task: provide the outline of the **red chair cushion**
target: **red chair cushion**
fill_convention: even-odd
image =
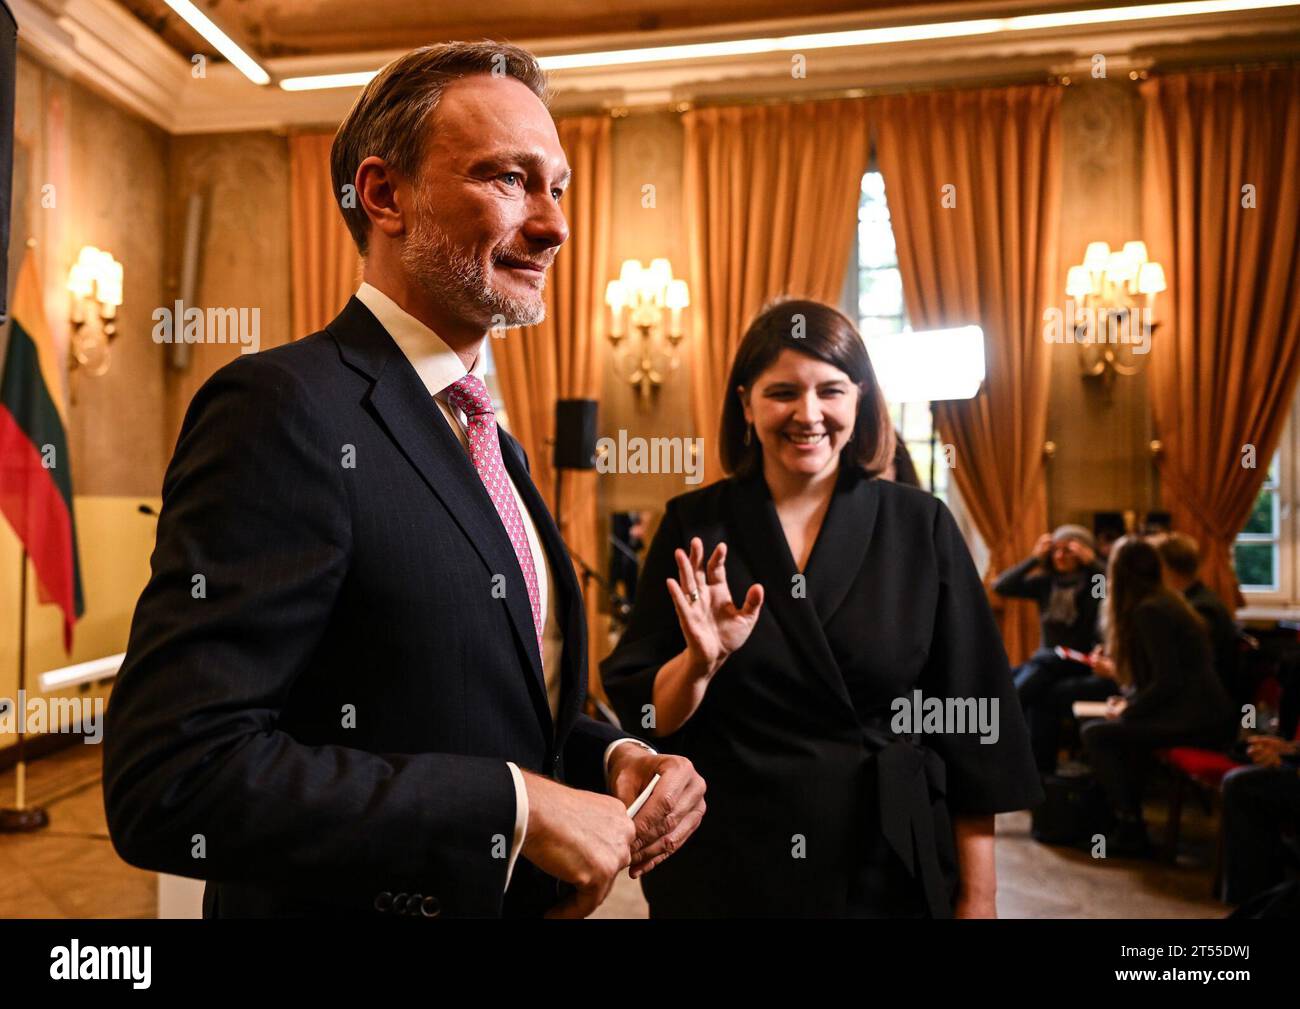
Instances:
[[[1174,769],[1206,785],[1217,786],[1228,772],[1245,765],[1220,752],[1192,747],[1175,747],[1159,751],[1159,756]]]

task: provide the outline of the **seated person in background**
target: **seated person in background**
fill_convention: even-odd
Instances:
[[[1141,807],[1144,779],[1155,749],[1179,745],[1213,747],[1227,746],[1236,735],[1237,715],[1213,668],[1210,640],[1204,623],[1182,596],[1164,585],[1159,554],[1149,542],[1127,536],[1116,543],[1110,559],[1106,608],[1107,651],[1114,661],[1118,681],[1127,685],[1128,696],[1110,698],[1107,716],[1084,725],[1081,734],[1089,761],[1113,808],[1118,824],[1109,839],[1109,854],[1146,854],[1151,850]]]
[[[1256,735],[1249,738],[1249,752],[1253,765],[1232,770],[1223,780],[1223,900],[1231,904],[1240,904],[1284,881],[1286,860],[1282,839],[1282,827],[1300,825],[1300,742],[1284,740],[1275,736]]]
[[[1237,644],[1238,630],[1232,616],[1218,595],[1199,580],[1200,555],[1197,540],[1183,533],[1171,532],[1154,537],[1151,541],[1158,551],[1163,566],[1165,583],[1173,590],[1180,593],[1205,622],[1210,634],[1215,671],[1231,697],[1236,695]]]
[[[1003,597],[1032,599],[1039,603],[1041,618],[1040,648],[1014,674],[1017,692],[1028,721],[1035,761],[1041,773],[1055,771],[1063,699],[1055,689],[1075,679],[1095,680],[1087,663],[1058,654],[1057,648],[1067,649],[1083,657],[1098,643],[1097,619],[1101,592],[1094,593],[1094,577],[1104,572],[1097,563],[1091,534],[1081,525],[1062,525],[1050,534],[1041,535],[1031,557],[1000,575],[993,589]],[[1099,697],[1085,692],[1074,699],[1102,699],[1111,692],[1110,684],[1101,684]]]

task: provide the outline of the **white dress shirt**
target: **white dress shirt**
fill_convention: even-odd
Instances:
[[[467,420],[462,411],[447,403],[448,388],[467,374],[473,374],[482,380],[485,372],[485,354],[479,353],[471,370],[466,368],[461,358],[431,329],[404,310],[377,288],[364,281],[355,295],[371,312],[405,355],[437,404],[446,421],[468,454]],[[554,607],[549,604],[553,572],[529,510],[507,470],[507,475],[523,524],[536,571],[542,620],[542,665],[548,701],[553,721],[557,719],[560,698],[563,637]],[[528,798],[522,774],[514,762],[507,762],[514,783],[516,796],[516,821],[507,869],[506,883],[507,887],[527,830]],[[612,750],[623,742],[646,746],[638,740],[629,737],[612,742],[605,750],[604,763],[607,772]]]

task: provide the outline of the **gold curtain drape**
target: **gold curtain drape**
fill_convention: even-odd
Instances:
[[[986,381],[974,400],[937,404],[936,419],[941,438],[956,449],[953,475],[966,507],[990,550],[990,575],[1027,556],[1048,522],[1043,457],[1049,384],[1049,348],[1042,335],[1043,310],[1053,301],[1056,276],[1061,174],[1060,89],[1046,85],[908,94],[878,98],[871,110],[877,129],[877,156],[884,181],[896,241],[906,307],[912,326],[918,329],[980,324],[985,334]],[[1031,654],[1038,641],[1038,616],[1031,603],[993,599],[1009,657],[1014,664]]]
[[[353,241],[343,221],[330,178],[329,154],[334,132],[293,135],[289,139],[290,171],[290,202],[292,338],[299,339],[322,328],[336,316],[360,284],[360,261]]]
[[[684,114],[684,201],[691,259],[692,331],[688,336],[693,419],[697,434],[705,438],[705,483],[721,477],[717,435],[731,362],[749,320],[766,301],[779,294],[808,297],[838,305],[856,225],[861,180],[869,158],[867,104],[861,99],[843,99],[820,102],[695,109]]]
[[[557,118],[556,127],[574,176],[563,202],[571,233],[551,268],[545,293],[547,316],[541,325],[508,331],[503,338],[491,340],[491,351],[500,379],[511,431],[521,441],[530,459],[533,480],[554,512],[556,504],[556,472],[552,465],[555,401],[562,398],[599,399],[603,367],[604,323],[602,278],[607,275],[610,244],[611,184],[610,153],[611,120],[606,116]],[[565,471],[562,476],[561,532],[573,552],[594,569],[600,566],[595,472]],[[589,692],[603,698],[597,667],[607,650],[605,622],[599,611],[599,588],[594,582],[586,590],[586,608],[589,637]]]
[[[1146,117],[1143,186],[1144,232],[1151,258],[1166,265],[1168,290],[1161,300],[1163,318],[1153,341],[1150,381],[1156,426],[1165,448],[1159,461],[1163,496],[1175,526],[1201,542],[1203,580],[1229,604],[1243,605],[1232,565],[1233,540],[1246,521],[1284,429],[1300,365],[1300,67],[1284,69],[1164,75],[1142,83]]]

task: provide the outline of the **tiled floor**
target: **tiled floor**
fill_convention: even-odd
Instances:
[[[116,855],[107,836],[100,787],[100,748],[78,744],[28,767],[28,797],[46,807],[52,820],[47,830],[29,835],[0,835],[0,917],[151,917],[156,913],[157,877],[124,864]],[[1028,835],[1029,814],[1008,814],[998,818],[999,908],[1002,917],[1177,918],[1222,917],[1228,910],[1209,897],[1214,848],[1210,822],[1198,808],[1188,808],[1184,815],[1183,855],[1177,867],[1116,859],[1096,862],[1085,852],[1036,844]],[[624,876],[596,917],[644,917],[647,909],[638,884]],[[13,804],[13,771],[0,775],[0,806]]]

